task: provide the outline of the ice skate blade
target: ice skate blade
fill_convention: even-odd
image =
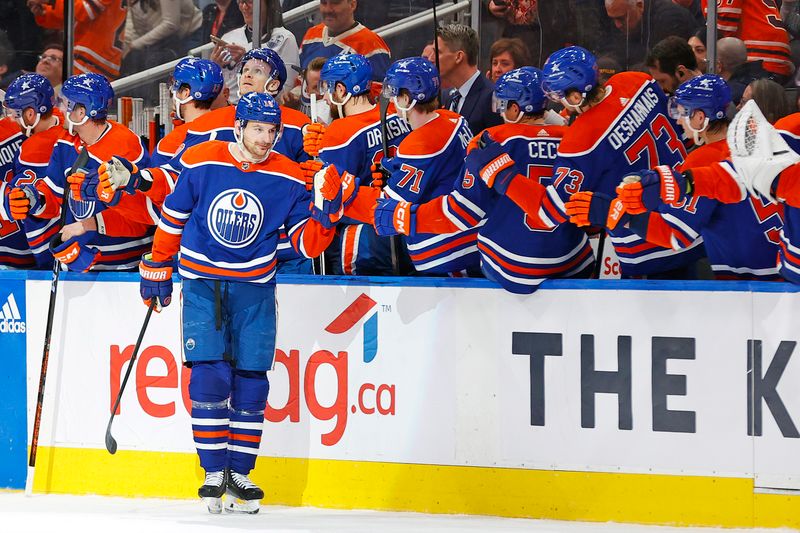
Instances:
[[[243,500],[236,498],[229,493],[227,494],[224,508],[227,513],[250,514],[257,514],[259,511],[259,500]]]
[[[206,497],[202,499],[206,505],[209,513],[214,514],[221,514],[223,509],[222,498]]]

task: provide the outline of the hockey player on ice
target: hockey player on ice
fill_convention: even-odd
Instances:
[[[719,201],[697,197],[681,200],[695,207],[697,215],[676,226],[656,210],[663,204],[656,190],[646,196],[646,206],[626,201],[629,191],[620,188],[620,198],[626,206],[626,212],[636,214],[648,211],[648,225],[644,237],[650,242],[675,248],[682,247],[699,233],[702,237],[716,279],[730,279],[772,281],[780,279],[776,259],[778,253],[779,231],[783,224],[783,206],[769,203],[760,198],[749,197],[737,203],[726,204]],[[689,135],[695,137],[696,148],[677,169],[684,171],[691,168],[708,166],[731,158],[727,138],[729,120],[725,113],[731,102],[731,92],[726,82],[720,76],[708,74],[698,77],[681,84],[670,101],[670,111]],[[648,174],[648,179],[660,179],[652,174],[661,173],[669,179],[673,169],[667,166],[660,166],[653,170],[636,173],[634,182],[641,182],[641,175]],[[635,232],[642,227],[631,224]]]
[[[242,97],[236,107],[235,142],[209,141],[193,147],[181,155],[181,173],[174,192],[166,198],[151,252],[142,257],[140,294],[147,305],[155,298],[156,310],[171,303],[173,263],[179,251],[178,270],[183,280],[181,310],[184,359],[192,369],[189,386],[193,435],[201,466],[207,474],[198,492],[212,513],[222,512],[222,495],[226,494],[225,509],[255,514],[264,492],[248,478],[258,455],[269,385],[267,373],[273,365],[276,328],[275,275],[279,227],[286,225],[294,249],[308,258],[319,255],[333,239],[335,226],[343,215],[341,178],[333,165],[321,169],[316,176],[313,204],[310,209],[303,173],[295,163],[273,150],[281,135],[281,110],[270,95],[252,92]]]
[[[320,123],[309,124],[304,129],[304,149],[309,155],[320,158],[301,163],[308,180],[325,164],[334,164],[340,173],[347,172],[355,177],[359,186],[372,187],[372,175],[383,156],[393,157],[398,146],[410,130],[408,124],[400,119],[392,108],[386,115],[389,154],[383,154],[382,133],[379,108],[368,100],[372,83],[372,66],[364,56],[357,54],[339,54],[326,61],[320,73],[320,80],[326,100],[337,117],[328,127]],[[371,226],[346,217],[339,228],[337,238],[326,253],[326,258],[332,262],[332,274],[365,275],[394,275],[389,238],[377,236]],[[407,273],[409,265],[400,272]],[[403,254],[406,264],[409,259]],[[382,183],[376,183],[379,189]]]
[[[559,142],[566,128],[562,126],[546,125],[544,115],[546,98],[541,88],[541,70],[531,67],[524,67],[503,74],[497,81],[494,91],[495,110],[503,117],[505,124],[487,129],[479,137],[486,146],[482,149],[475,149],[476,141],[468,150],[465,171],[452,192],[419,205],[400,206],[396,199],[381,199],[376,210],[375,227],[379,234],[395,234],[401,231],[437,234],[448,234],[477,227],[482,270],[486,277],[495,281],[511,292],[522,294],[532,293],[544,279],[552,277],[590,277],[594,262],[593,253],[585,232],[566,222],[552,229],[538,224],[505,195],[505,182],[494,182],[490,185],[481,179],[481,170],[500,154],[507,154],[521,167],[529,171],[522,179],[544,184],[549,184]],[[396,225],[398,210],[406,211],[406,218],[401,225]]]

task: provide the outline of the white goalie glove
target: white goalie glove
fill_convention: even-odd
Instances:
[[[728,130],[727,139],[731,153],[731,159],[736,171],[734,176],[737,182],[753,196],[761,196],[776,204],[777,202],[772,193],[772,185],[776,178],[782,171],[800,161],[800,155],[792,150],[778,132],[766,119],[754,101],[750,99],[735,116]]]

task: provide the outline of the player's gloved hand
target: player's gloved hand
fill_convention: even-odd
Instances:
[[[24,220],[29,214],[34,216],[44,208],[44,198],[32,183],[20,187],[16,187],[7,192],[3,200],[3,207],[5,211],[3,218],[9,217],[8,220]]]
[[[133,195],[141,188],[140,186],[145,179],[144,175],[135,164],[122,157],[114,156],[111,160],[100,165],[98,169],[99,185],[97,189],[97,195],[99,200],[104,203],[112,205],[116,204],[121,196],[121,192]],[[145,190],[151,188],[148,186]]]
[[[314,182],[314,177],[319,170],[321,170],[324,165],[321,161],[317,160],[310,159],[300,163],[300,166],[304,176],[306,188],[307,191],[312,191]]]
[[[99,183],[99,179],[97,171],[89,171],[80,169],[74,173],[67,176],[67,183],[69,184],[70,194],[75,201],[97,201],[97,190]]]
[[[479,177],[488,187],[493,188],[500,194],[504,194],[512,180],[517,174],[514,167],[515,163],[500,144],[493,140],[489,133],[484,130],[478,141],[478,147],[470,151],[466,157],[467,170],[474,176]]]
[[[646,170],[626,175],[617,188],[618,196],[625,206],[626,211],[630,214],[638,214],[648,211],[654,211],[662,204],[675,205],[684,200],[687,194],[687,189],[691,190],[691,182],[681,173],[666,165],[660,165],[651,170]]]
[[[374,227],[379,236],[389,236],[401,234],[406,235],[414,235],[416,232],[416,213],[418,205],[403,201],[399,201],[389,198],[379,198],[375,207],[374,214]]]
[[[311,217],[319,222],[326,228],[333,228],[341,219],[344,213],[342,200],[343,194],[342,179],[334,165],[329,165],[317,172],[314,179],[313,202],[311,208]]]
[[[303,148],[306,153],[313,157],[318,157],[321,146],[322,138],[326,130],[326,126],[321,123],[312,123],[306,125],[303,129]]]
[[[168,261],[162,262],[152,261],[152,253],[145,253],[142,258],[139,265],[140,278],[140,294],[145,304],[149,307],[153,298],[156,298],[156,304],[155,311],[160,312],[162,308],[168,306],[171,302],[173,287],[172,277],[173,273],[173,261]]]
[[[358,188],[361,181],[352,174],[348,172],[344,172],[342,176],[342,203],[344,208],[347,208],[355,199],[358,193]]]
[[[383,189],[386,184],[388,183],[390,175],[389,171],[384,168],[380,163],[372,163],[370,166],[371,182],[370,186],[377,189]]]
[[[70,271],[83,272],[87,272],[100,254],[99,250],[86,245],[88,238],[84,235],[73,237],[63,241],[61,233],[57,233],[50,241],[49,246],[51,252],[55,259],[65,265]]]
[[[625,224],[630,217],[625,211],[624,203],[618,198],[613,198],[601,193],[582,191],[572,195],[565,206],[570,222],[578,226],[597,226],[614,230],[620,223]]]

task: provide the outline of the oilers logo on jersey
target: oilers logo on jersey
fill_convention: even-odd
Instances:
[[[76,220],[84,220],[94,215],[95,214],[96,202],[94,201],[83,201],[75,200],[70,194],[69,201],[69,208]]]
[[[249,245],[256,239],[264,220],[264,209],[258,198],[249,191],[242,189],[230,189],[222,192],[215,197],[208,212],[207,224],[214,239],[224,246],[231,248],[242,248]]]

